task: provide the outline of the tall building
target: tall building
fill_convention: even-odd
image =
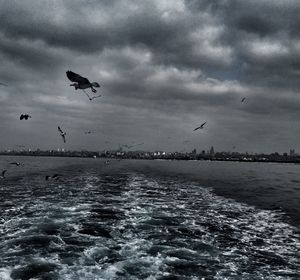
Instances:
[[[211,155],[209,156],[214,156],[215,155],[214,148],[213,146],[212,146],[209,153]]]

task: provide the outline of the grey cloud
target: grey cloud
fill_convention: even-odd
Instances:
[[[9,88],[0,88],[0,109],[2,120],[1,129],[6,136],[0,140],[1,145],[7,146],[16,133],[18,137],[28,128],[27,143],[31,134],[35,146],[42,142],[45,147],[61,144],[54,134],[58,123],[67,128],[72,136],[68,147],[83,146],[97,148],[104,138],[111,139],[113,145],[136,138],[142,142],[147,139],[149,148],[180,148],[177,139],[192,137],[192,145],[215,143],[221,148],[231,147],[231,142],[241,141],[241,147],[268,149],[267,143],[254,140],[256,136],[275,137],[279,142],[276,147],[286,148],[292,142],[279,137],[277,128],[282,128],[287,122],[299,120],[299,81],[300,41],[296,31],[299,25],[298,14],[300,10],[300,4],[295,1],[273,2],[268,0],[256,1],[147,1],[123,0],[119,1],[85,1],[84,6],[82,1],[2,1],[0,15],[0,57],[2,63],[0,67],[0,81],[8,83]],[[100,83],[102,98],[90,102],[84,94],[69,87],[69,82],[64,73],[69,69]],[[193,126],[204,119],[208,121],[207,132],[200,140],[198,135],[190,134]],[[87,127],[100,129],[102,133],[86,141],[79,133]],[[21,123],[15,121],[15,116],[24,110],[35,115],[33,122]],[[172,135],[174,139],[170,147],[165,142],[166,134]],[[41,137],[34,129],[44,130],[45,126],[51,128]],[[294,131],[287,131],[286,135],[295,140]],[[245,103],[240,103],[242,96],[247,98]],[[253,140],[250,145],[244,142],[249,139]],[[299,145],[294,140],[295,149]],[[10,125],[17,126],[14,131]]]

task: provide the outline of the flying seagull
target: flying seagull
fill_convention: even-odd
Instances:
[[[48,176],[50,175],[45,176],[45,180],[49,181],[47,180],[52,179],[56,180],[61,179],[59,178],[63,175],[59,174],[55,174],[51,176]]]
[[[21,114],[20,116],[20,120],[24,120],[22,119],[29,120],[27,119],[32,117],[28,114]]]
[[[99,95],[95,96],[89,97],[89,100],[92,101],[93,99],[101,97],[103,95]]]
[[[5,174],[7,171],[8,170],[3,170],[1,174],[0,179],[2,179],[6,178],[5,175]]]
[[[203,129],[205,124],[207,123],[205,121],[204,123],[200,125],[200,126],[195,128],[193,131],[195,131],[199,129]]]
[[[74,86],[76,90],[79,89],[83,89],[91,88],[92,92],[98,92],[92,87],[100,87],[100,85],[96,82],[91,83],[87,78],[83,77],[78,74],[75,73],[71,71],[67,71],[66,74],[69,80],[73,82],[75,82],[69,86]]]
[[[12,162],[9,164],[13,165],[20,166],[20,162]]]
[[[61,136],[63,139],[64,143],[66,143],[66,139],[65,138],[66,132],[63,132],[60,127],[59,125],[58,127],[58,131],[59,131]]]
[[[244,98],[246,97],[242,98],[241,103],[243,103],[244,102],[246,98]]]
[[[95,131],[85,131],[84,134],[91,134],[95,133]]]

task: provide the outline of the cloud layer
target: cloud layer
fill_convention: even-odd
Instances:
[[[192,1],[174,0],[140,1],[134,0],[104,1],[1,1],[0,20],[0,82],[7,83],[9,87],[0,86],[0,125],[3,135],[0,140],[0,148],[11,148],[22,143],[31,148],[59,148],[63,147],[57,131],[58,124],[68,132],[66,149],[103,149],[116,148],[120,144],[145,142],[143,149],[180,150],[207,149],[213,144],[216,150],[230,150],[234,146],[241,151],[261,152],[284,151],[293,148],[299,151],[300,122],[300,97],[298,92],[300,69],[299,2],[290,0],[276,2],[268,0],[238,1],[231,0],[213,1]],[[69,69],[101,84],[100,92],[103,96],[90,102],[82,92],[74,91],[65,75],[65,71]],[[207,120],[207,128],[199,133],[192,133],[193,128]],[[19,121],[19,114],[28,112],[34,117],[28,121]],[[88,130],[98,131],[88,136],[83,133]],[[240,102],[245,96],[246,102]]]

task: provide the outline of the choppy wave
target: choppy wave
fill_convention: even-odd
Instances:
[[[295,279],[300,278],[299,242],[300,238],[296,228],[284,222],[281,212],[262,210],[216,195],[209,189],[187,182],[183,183],[167,178],[150,178],[144,175],[127,173],[116,175],[103,175],[86,171],[79,176],[68,177],[59,182],[46,182],[40,178],[28,178],[1,188],[0,263],[0,279],[161,279]]]

